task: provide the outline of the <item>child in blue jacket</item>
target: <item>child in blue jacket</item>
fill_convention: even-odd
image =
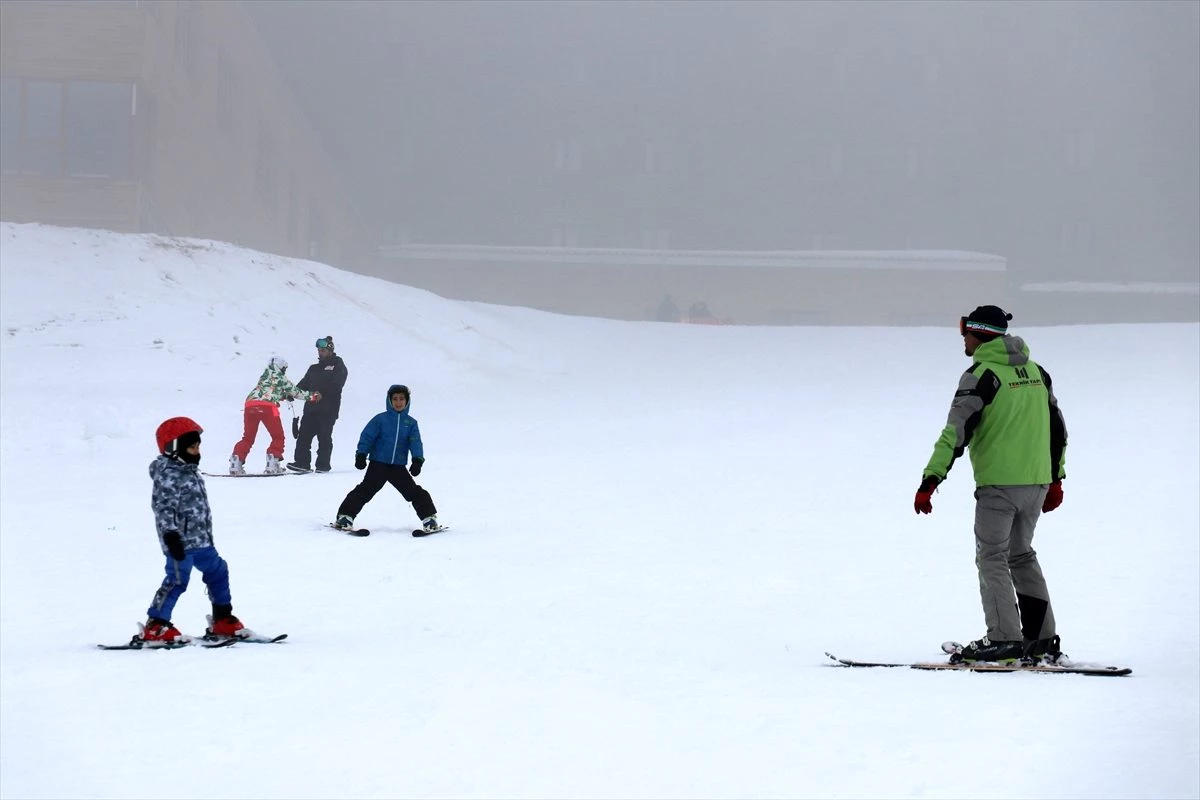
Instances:
[[[338,510],[335,527],[345,530],[352,529],[355,517],[386,483],[390,483],[413,507],[421,522],[423,531],[431,533],[441,529],[436,518],[437,510],[429,493],[412,479],[421,472],[424,461],[423,447],[417,420],[409,415],[410,392],[407,386],[397,384],[389,387],[384,411],[373,417],[362,430],[355,455],[355,468],[367,470],[362,481],[345,497]],[[412,466],[406,469],[410,451],[412,455]]]

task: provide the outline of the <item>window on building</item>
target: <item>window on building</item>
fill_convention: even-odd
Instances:
[[[96,177],[126,179],[131,177],[133,165],[134,84],[127,83],[79,81],[67,82],[5,78],[3,82],[3,169],[4,173],[51,176]]]
[[[67,173],[74,177],[105,177],[121,179],[130,179],[132,152],[133,85],[122,83],[88,82],[77,81],[68,84],[67,113]]]
[[[21,144],[20,171],[27,174],[50,175],[61,175],[63,168],[63,106],[64,84],[59,82],[27,81],[25,85],[24,134]]]
[[[197,10],[194,6],[194,0],[184,0],[176,4],[176,10],[174,34],[175,44],[175,57],[188,73],[195,75],[197,63]]]
[[[21,82],[14,78],[3,78],[0,82],[0,170],[5,174],[19,173],[21,112]]]

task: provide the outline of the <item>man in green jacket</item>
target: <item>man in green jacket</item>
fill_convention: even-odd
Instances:
[[[981,306],[959,321],[967,355],[974,360],[959,381],[946,424],[937,441],[915,497],[914,508],[919,515],[932,513],[932,494],[968,446],[976,484],[976,559],[987,634],[962,649],[962,661],[1013,663],[1022,659],[1056,662],[1061,653],[1047,586],[1031,543],[1039,516],[1061,505],[1067,432],[1047,371],[1029,358],[1029,350],[1022,338],[1006,334],[1012,315],[995,306]]]

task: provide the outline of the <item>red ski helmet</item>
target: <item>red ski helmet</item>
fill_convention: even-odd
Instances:
[[[200,435],[203,431],[202,427],[193,420],[186,417],[173,417],[160,424],[156,431],[156,440],[159,452],[166,455],[174,455],[180,448],[179,439],[190,433],[195,435],[194,439],[198,440]]]

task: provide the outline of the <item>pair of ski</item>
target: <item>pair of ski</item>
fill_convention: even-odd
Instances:
[[[360,537],[370,536],[371,530],[363,528],[348,528],[339,526],[335,523],[328,523],[329,527],[351,536]],[[434,529],[430,530],[422,528],[412,530],[411,536],[419,538],[449,530],[449,526],[440,525]]]
[[[255,634],[241,637],[220,637],[207,634],[199,637],[184,637],[180,640],[168,642],[148,642],[135,635],[128,643],[120,645],[113,645],[97,644],[98,648],[104,650],[169,650],[182,649],[188,647],[199,647],[207,649],[215,649],[227,647],[240,643],[261,644],[270,644],[282,642],[287,638],[288,634],[281,634],[273,636],[263,636]]]
[[[870,662],[840,658],[828,652],[824,654],[835,662],[828,666],[863,668],[906,668],[933,671],[1001,672],[1005,673],[1024,672],[1090,675],[1095,676],[1126,676],[1132,673],[1132,668],[1086,663],[1067,662],[1065,658],[1058,664],[1038,664],[978,662],[968,663],[954,660],[956,656],[961,657],[963,645],[950,641],[942,644],[942,650],[951,656],[951,662]]]

